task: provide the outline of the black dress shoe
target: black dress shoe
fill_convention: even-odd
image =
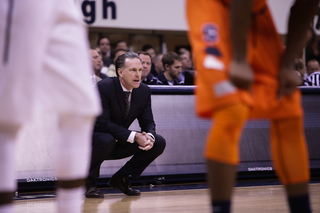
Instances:
[[[114,188],[120,189],[123,193],[129,196],[139,196],[141,194],[139,190],[135,190],[131,188],[131,185],[128,178],[119,178],[112,176],[112,177],[109,182],[108,185],[112,186]]]
[[[87,179],[85,182],[86,190],[85,197],[88,198],[104,198],[104,194],[96,187],[96,184],[94,179]]]

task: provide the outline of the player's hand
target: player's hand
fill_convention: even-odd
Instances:
[[[278,98],[280,99],[282,95],[290,95],[293,93],[297,86],[301,85],[303,84],[303,80],[296,74],[294,68],[290,66],[289,67],[281,66],[280,70],[279,71],[279,81]]]
[[[254,75],[252,70],[248,63],[245,61],[241,62],[235,61],[231,61],[229,74],[229,78],[232,84],[236,86],[238,88],[249,90],[251,89],[251,86],[254,79]]]

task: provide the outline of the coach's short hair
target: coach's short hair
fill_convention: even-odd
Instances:
[[[123,54],[118,57],[115,62],[116,72],[116,73],[119,78],[118,69],[120,68],[124,68],[125,64],[125,60],[128,58],[134,59],[135,58],[139,59],[141,62],[141,59],[139,57],[137,53],[131,52],[127,52]]]

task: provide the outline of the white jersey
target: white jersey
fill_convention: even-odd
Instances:
[[[97,115],[100,111],[100,104],[97,90],[91,86],[91,63],[88,52],[89,48],[86,27],[76,6],[74,0],[0,0],[0,123],[6,123],[21,124],[30,119],[34,110],[39,106],[53,110],[61,114],[68,114],[72,113],[93,116]]]
[[[320,71],[317,71],[313,73],[307,77],[305,82],[305,86],[320,86]]]

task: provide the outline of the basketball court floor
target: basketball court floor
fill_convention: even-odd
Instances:
[[[206,183],[191,183],[193,184],[151,185],[140,187],[133,187],[142,191],[141,196],[135,197],[126,196],[116,189],[108,188],[102,188],[102,192],[106,195],[104,199],[84,199],[83,208],[83,213],[207,213],[211,212],[209,195]],[[235,187],[232,207],[233,213],[289,213],[287,205],[284,191],[282,186],[277,184],[260,182],[260,184],[236,184],[240,186]],[[55,212],[55,195],[51,192],[40,192],[42,193],[17,194],[14,204],[14,213],[51,213]],[[310,190],[313,213],[320,213],[320,182],[310,183]]]

